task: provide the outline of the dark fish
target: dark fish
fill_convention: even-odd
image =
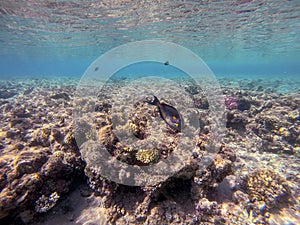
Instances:
[[[181,121],[180,116],[177,110],[173,107],[164,103],[160,103],[156,96],[153,95],[153,100],[151,101],[147,101],[149,104],[157,106],[159,109],[159,110],[161,116],[168,125],[179,132],[181,131]]]
[[[165,61],[164,64],[165,65],[169,65],[169,61]]]

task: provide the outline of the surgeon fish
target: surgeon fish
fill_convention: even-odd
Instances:
[[[153,95],[153,100],[146,100],[146,102],[152,105],[154,105],[158,107],[160,114],[162,118],[167,124],[169,126],[175,130],[179,132],[181,132],[181,119],[179,114],[177,110],[173,107],[164,103],[160,103],[160,102],[157,97]]]

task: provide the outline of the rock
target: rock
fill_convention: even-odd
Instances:
[[[220,215],[220,211],[221,213],[218,203],[215,201],[209,201],[208,199],[204,198],[203,198],[199,200],[199,201],[196,205],[195,209],[197,212],[198,215],[199,213],[202,218],[204,216],[207,217]]]
[[[251,104],[249,100],[245,99],[240,99],[239,98],[238,103],[237,109],[241,111],[249,110],[251,106]]]
[[[9,130],[5,132],[5,137],[8,138],[12,139],[16,137],[17,136],[17,132],[16,132],[12,130]]]
[[[0,99],[0,106],[1,106],[5,104],[9,103],[9,101]]]
[[[200,91],[199,92],[199,87],[196,85],[190,85],[186,87],[185,88],[185,89],[189,94],[194,95],[198,94]]]
[[[32,197],[38,193],[38,189],[40,189],[42,185],[42,181],[41,177],[38,173],[34,173],[32,174],[26,174],[22,176],[22,177],[18,179],[14,179],[12,183],[10,180],[10,184],[1,191],[0,196],[0,218],[8,214],[17,208],[22,209],[32,202],[33,198]]]
[[[194,106],[199,109],[209,109],[209,103],[207,99],[208,98],[202,97],[198,98],[194,98]]]
[[[82,184],[79,188],[80,193],[82,197],[88,197],[92,194],[92,190],[87,186],[83,185]]]
[[[16,157],[15,158],[14,162],[13,162],[15,167],[14,168],[15,172],[14,177],[15,175],[14,179],[19,177],[25,174],[29,174],[38,172],[39,168],[47,161],[47,151],[49,150],[39,149],[34,147],[32,148],[28,148],[24,150]]]
[[[246,205],[246,204],[249,200],[249,196],[245,193],[240,190],[238,190],[234,192],[232,196],[232,199],[235,204],[239,204]]]
[[[34,87],[30,87],[28,88],[23,91],[23,95],[27,95],[31,93],[34,89]]]
[[[232,127],[231,128],[241,131],[245,131],[246,130],[247,118],[237,111],[232,111],[227,113],[227,120],[226,127],[228,128]]]
[[[68,94],[66,93],[56,93],[58,94],[54,94],[50,96],[50,98],[55,99],[62,99],[68,101],[70,100],[70,98]]]
[[[11,90],[1,89],[0,92],[0,99],[7,99],[12,97],[18,94],[18,92],[13,90]]]
[[[233,175],[230,175],[223,179],[223,180],[217,187],[218,195],[218,199],[222,199],[223,200],[225,199],[232,200],[232,196],[233,192],[237,189],[237,186],[235,178]]]

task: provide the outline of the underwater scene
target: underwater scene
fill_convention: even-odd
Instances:
[[[0,3],[0,224],[9,225],[196,225],[223,224],[250,225],[255,224],[278,225],[300,225],[300,1],[266,0],[173,0],[101,0],[7,0]]]

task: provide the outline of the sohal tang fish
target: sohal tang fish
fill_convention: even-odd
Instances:
[[[173,107],[169,105],[162,103],[160,103],[156,96],[153,95],[153,100],[151,101],[147,101],[149,104],[157,106],[159,109],[160,114],[161,116],[168,125],[179,132],[181,131],[181,121],[180,116],[177,110]]]

